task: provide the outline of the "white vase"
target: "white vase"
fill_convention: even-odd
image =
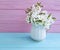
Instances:
[[[32,24],[31,33],[31,37],[33,40],[40,41],[46,38],[46,30],[43,26],[37,25],[39,26],[33,25]]]

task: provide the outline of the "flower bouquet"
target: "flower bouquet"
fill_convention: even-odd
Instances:
[[[27,22],[32,24],[31,35],[31,37],[35,40],[41,40],[45,38],[46,36],[46,30],[48,30],[53,23],[54,23],[56,18],[51,15],[51,13],[49,14],[46,10],[42,10],[43,6],[42,7],[41,3],[37,2],[38,3],[34,4],[29,8],[27,8],[26,12],[27,16],[26,20]]]

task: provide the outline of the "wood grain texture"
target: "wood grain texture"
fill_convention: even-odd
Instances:
[[[44,0],[46,1],[42,0],[33,0],[35,1],[27,0],[0,0],[0,9],[26,9],[27,7],[31,7],[30,6],[38,1],[42,2],[42,4],[43,4],[45,9],[52,10],[60,10],[60,1],[58,0]]]
[[[46,39],[42,41],[38,42],[35,41],[30,38],[30,34],[28,33],[0,33],[0,50],[60,50],[60,33],[48,33]]]
[[[42,4],[44,5],[44,9],[43,7],[44,11],[45,9],[50,13],[52,13],[53,17],[56,17],[56,22],[52,25],[50,30],[47,32],[60,32],[60,0],[44,0],[46,1],[42,0],[32,0],[34,1],[28,0],[0,0],[0,32],[30,32],[31,26],[32,25],[27,24],[26,21],[26,16],[25,12],[26,8],[31,6],[31,5],[36,3],[38,1],[42,2]]]
[[[29,7],[37,1],[35,0],[34,1],[28,0],[14,0],[16,1],[12,0],[10,1],[0,1],[0,9],[24,9],[28,7]]]
[[[24,10],[0,10],[0,23],[4,23],[4,22],[8,23],[9,21],[13,21],[12,22],[14,21],[17,22],[15,21],[20,22],[21,20],[21,23],[26,22],[26,14]],[[56,22],[53,24],[60,24],[60,17],[59,19],[60,15],[59,11],[49,11],[47,12],[52,13],[52,16],[55,17],[56,17]]]

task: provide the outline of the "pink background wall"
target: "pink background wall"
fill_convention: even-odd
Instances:
[[[24,10],[28,7],[30,7],[32,4],[37,2],[37,0],[0,0],[0,32],[29,32],[31,28],[31,26],[30,25],[26,23],[25,18],[26,20],[26,15]],[[41,1],[44,6],[44,10],[45,8],[49,13],[50,11],[55,18],[56,16],[56,22],[52,25],[50,30],[47,32],[60,32],[60,0],[38,0]]]

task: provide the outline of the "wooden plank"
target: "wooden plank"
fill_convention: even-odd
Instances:
[[[5,10],[10,9],[26,9],[26,8],[31,6],[33,4],[37,2],[37,0],[33,0],[35,1],[27,0],[0,0],[0,9],[2,10],[3,9],[7,9]],[[38,1],[42,2],[42,5],[44,5],[44,9],[53,10],[60,10],[60,1],[58,0],[45,0],[47,1],[42,0],[38,0]]]
[[[26,20],[27,19],[20,19],[22,20],[18,19],[13,19],[15,20],[11,19],[6,19],[4,20],[3,18],[1,21],[0,19],[0,24],[16,24],[23,23],[27,23]],[[55,21],[56,22],[52,24],[56,25],[60,25],[60,21]]]
[[[26,17],[25,11],[21,10],[6,10],[8,11],[4,10],[0,10],[0,20],[1,22],[6,20],[10,21],[8,20],[15,20],[22,21],[20,20],[24,21]]]
[[[26,22],[26,15],[24,10],[0,10],[0,24],[2,24],[7,23],[5,24],[12,23],[10,24],[15,23],[21,23],[19,22],[23,23]],[[60,24],[60,16],[59,18],[60,14],[60,11],[49,11],[47,12],[52,13],[53,17],[56,17],[56,22],[53,24],[58,24],[56,25]]]
[[[31,26],[26,23],[18,23],[12,24],[8,23],[8,24],[3,23],[5,24],[0,24],[0,32],[29,32],[31,27],[29,27]]]
[[[32,1],[28,0],[24,1],[26,0],[14,0],[16,1],[12,0],[14,1],[10,0],[12,1],[0,1],[0,8],[1,10],[6,9],[23,9],[29,7],[34,3],[36,2],[36,0]]]
[[[48,32],[60,32],[60,25],[52,25],[50,29],[49,28]]]
[[[30,32],[31,29],[31,25],[26,23],[20,23],[22,22],[18,23],[11,23],[5,24],[7,23],[0,24],[0,32]],[[52,25],[48,32],[60,32],[60,25]]]
[[[13,20],[16,19],[21,19],[19,18],[23,19],[26,18],[26,14],[24,10],[0,10],[0,20],[5,19],[3,20],[8,19],[6,20],[13,19]],[[60,11],[49,11],[47,12],[52,13],[53,17],[56,17],[56,20],[60,20]]]
[[[38,42],[34,41],[30,38],[30,34],[28,33],[0,33],[0,49],[3,50],[41,50],[39,49],[44,50],[58,50],[56,49],[60,50],[60,39],[59,41],[60,37],[60,32],[59,34],[57,33],[48,33],[46,39],[42,41]]]

